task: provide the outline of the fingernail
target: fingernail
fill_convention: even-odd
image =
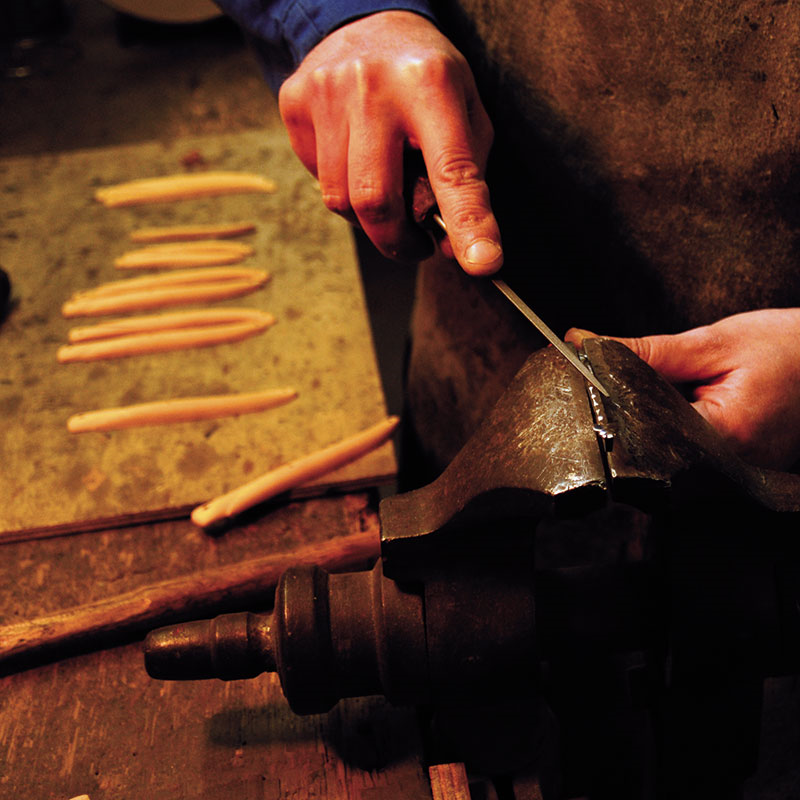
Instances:
[[[486,238],[482,238],[474,241],[467,249],[465,255],[465,260],[469,265],[481,268],[493,265],[502,255],[502,248],[495,242]]]

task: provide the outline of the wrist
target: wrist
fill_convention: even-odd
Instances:
[[[416,13],[435,23],[435,17],[429,3],[424,0],[336,0],[325,2],[308,2],[308,0],[298,0],[289,7],[283,21],[284,31],[294,59],[296,67],[313,48],[329,34],[349,23],[361,18],[388,11],[407,11]]]

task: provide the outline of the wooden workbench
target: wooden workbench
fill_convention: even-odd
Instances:
[[[395,464],[391,443],[329,478],[339,495],[277,501],[248,522],[214,538],[190,524],[188,508],[278,464],[367,427],[386,414],[348,225],[325,211],[314,183],[295,159],[282,131],[262,131],[0,161],[0,262],[12,275],[14,306],[0,331],[0,352],[6,366],[0,392],[4,420],[0,437],[0,627],[129,591],[139,587],[365,530],[378,531],[368,488],[394,476]],[[84,794],[95,800],[260,800],[276,798],[430,798],[414,711],[393,709],[377,698],[341,702],[330,714],[299,718],[290,711],[274,675],[249,681],[163,682],[150,679],[145,671],[138,638],[103,642],[83,653],[63,652],[27,669],[0,665],[0,800],[64,800]],[[54,355],[68,328],[58,309],[71,290],[115,278],[111,259],[130,246],[129,231],[141,225],[252,219],[258,224],[252,266],[267,267],[274,277],[266,289],[241,302],[276,314],[275,330],[243,344],[93,366],[58,367]],[[64,425],[68,412],[173,395],[238,391],[289,383],[298,387],[300,398],[282,410],[213,422],[71,438]],[[155,208],[105,209],[92,200],[93,187],[131,178],[180,171],[186,153],[214,168],[268,173],[280,186],[276,195],[220,198]]]
[[[343,701],[327,715],[297,717],[289,710],[274,674],[247,681],[160,682],[146,676],[139,642],[129,642],[107,649],[76,655],[0,678],[0,798],[66,799],[86,793],[93,800],[271,800],[281,798],[359,798],[374,800],[431,798],[413,709],[394,709],[378,698]],[[1,625],[203,569],[358,531],[376,523],[365,494],[301,501],[277,508],[257,523],[234,529],[214,539],[185,521],[164,522],[3,546],[0,556]]]

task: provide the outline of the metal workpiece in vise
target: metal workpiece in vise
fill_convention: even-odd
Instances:
[[[741,462],[681,394],[620,343],[587,338],[581,356],[610,393],[605,399],[549,347],[530,356],[489,416],[440,477],[423,488],[381,501],[381,557],[372,571],[331,575],[318,568],[289,569],[280,579],[272,612],[231,614],[153,631],[145,643],[146,670],[161,679],[244,678],[276,670],[289,704],[296,713],[325,712],[342,697],[383,694],[393,703],[430,705],[489,704],[520,696],[545,698],[567,740],[571,722],[591,705],[590,690],[566,689],[558,669],[585,679],[592,692],[601,684],[590,674],[600,662],[626,663],[628,702],[647,705],[658,716],[661,766],[685,762],[686,735],[702,741],[711,734],[744,776],[751,767],[763,677],[800,672],[800,621],[797,601],[800,588],[800,476],[757,469]],[[646,543],[622,547],[618,521],[646,518]]]

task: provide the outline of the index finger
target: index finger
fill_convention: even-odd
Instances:
[[[470,76],[470,84],[459,89],[454,81],[444,81],[431,103],[420,103],[421,114],[417,124],[419,146],[426,164],[429,179],[456,258],[465,271],[474,275],[486,275],[497,271],[503,263],[503,256],[499,228],[491,208],[488,187],[485,181],[485,166],[493,136],[491,124],[480,102]],[[430,108],[437,108],[442,113],[432,114]]]

